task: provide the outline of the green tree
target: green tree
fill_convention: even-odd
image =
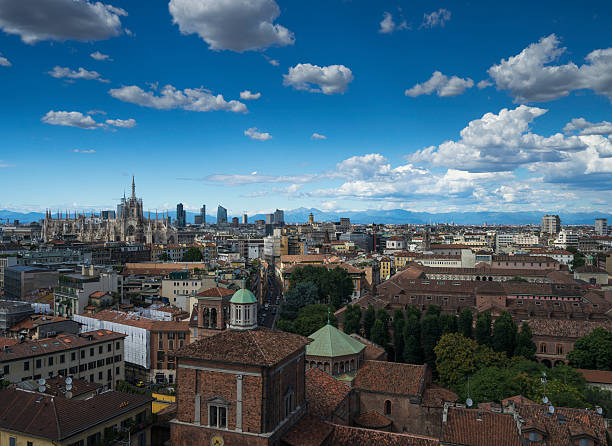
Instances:
[[[435,305],[429,305],[426,310],[425,316],[433,315],[435,316],[439,316],[441,313],[441,309],[439,306]]]
[[[523,322],[520,332],[517,334],[516,347],[514,353],[515,356],[521,356],[529,360],[535,360],[535,353],[537,349],[535,344],[532,339],[532,332],[530,326],[525,322]]]
[[[513,357],[517,339],[517,328],[511,316],[508,312],[504,311],[496,320],[493,327],[492,344],[493,349],[498,352],[505,352],[508,357]]]
[[[380,319],[383,323],[385,329],[388,333],[389,327],[389,323],[390,317],[388,313],[384,308],[380,308],[377,313],[377,319]]]
[[[403,356],[404,362],[412,364],[422,364],[422,358],[421,335],[420,322],[415,314],[410,314],[406,319],[403,330],[404,345]]]
[[[359,333],[361,325],[361,308],[357,305],[347,305],[344,315],[343,326],[343,330],[346,334]]]
[[[297,318],[299,310],[307,305],[317,304],[318,299],[318,290],[315,284],[311,282],[300,282],[288,290],[285,294],[285,298],[280,307],[280,316],[291,321]]]
[[[363,326],[366,339],[371,339],[371,331],[374,323],[376,319],[376,312],[373,306],[369,305],[365,313],[364,317]]]
[[[504,363],[504,356],[495,352],[489,347],[479,344],[475,341],[457,333],[450,333],[441,337],[435,348],[436,365],[439,376],[439,381],[442,386],[457,390],[459,386],[468,376],[483,368]]]
[[[335,308],[339,308],[351,299],[350,297],[353,291],[353,283],[347,271],[339,267],[331,269],[321,266],[306,265],[302,267],[298,267],[293,270],[290,280],[290,288],[296,287],[298,283],[309,282],[315,284],[318,291],[318,303],[331,303]]]
[[[589,334],[578,339],[574,344],[574,349],[566,355],[569,360],[571,365],[578,368],[604,370],[612,370],[612,332],[601,327],[597,327]]]
[[[452,314],[441,314],[439,317],[440,328],[441,334],[453,333],[457,332],[457,317]]]
[[[282,318],[280,318],[276,324],[276,329],[282,331],[293,333],[295,332],[295,329],[292,322],[286,319]]]
[[[312,304],[304,307],[299,311],[298,316],[293,323],[295,333],[308,337],[319,329],[326,325],[328,320],[328,311],[330,307],[324,304]],[[330,320],[331,325],[337,326],[337,321],[333,313],[331,313]]]
[[[491,338],[491,323],[492,321],[490,313],[488,311],[483,313],[479,313],[477,319],[475,329],[475,339],[479,344],[483,345],[490,346],[492,341]]]
[[[435,360],[436,358],[434,350],[441,336],[439,317],[434,314],[429,314],[424,317],[421,325],[422,341],[423,359],[431,368],[435,372],[436,364]]]
[[[459,316],[458,323],[458,332],[467,338],[471,338],[472,336],[473,320],[473,316],[472,309],[466,306],[461,312]]]
[[[410,317],[410,315],[415,315],[418,320],[420,321],[422,316],[422,312],[421,311],[418,307],[411,305],[406,308],[405,312],[406,318]]]
[[[385,349],[387,345],[388,336],[388,332],[385,331],[384,322],[380,319],[376,319],[373,325],[371,333],[371,341],[379,345]]]
[[[198,262],[202,261],[203,257],[202,253],[199,248],[194,247],[190,247],[185,253],[182,258],[183,263],[184,262]]]
[[[164,252],[158,256],[158,260],[161,261],[170,261],[171,259],[169,254],[165,252]]]

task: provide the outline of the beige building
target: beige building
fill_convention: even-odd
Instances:
[[[118,380],[123,380],[125,375],[124,358],[124,341],[125,335],[106,330],[98,330],[77,335],[63,334],[50,338],[27,341],[4,347],[0,352],[0,369],[3,375],[3,379],[15,383],[27,380],[46,378],[57,376],[70,376],[100,384],[106,389],[114,389]]]

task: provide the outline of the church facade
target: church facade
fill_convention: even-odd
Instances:
[[[42,235],[45,242],[53,240],[78,240],[84,242],[127,242],[153,244],[164,244],[177,243],[178,239],[177,229],[171,225],[166,215],[151,217],[150,212],[146,218],[144,215],[142,199],[137,198],[135,192],[135,183],[133,178],[132,185],[132,192],[129,198],[123,198],[119,206],[120,212],[115,218],[106,219],[94,213],[90,215],[66,212],[66,214],[58,213],[55,217],[48,210],[43,221]]]

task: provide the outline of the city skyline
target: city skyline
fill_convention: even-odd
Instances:
[[[399,209],[431,212],[512,211],[597,212],[607,215],[612,187],[612,126],[610,115],[612,88],[611,8],[602,1],[583,6],[530,4],[498,5],[456,2],[426,3],[311,2],[307,5],[271,0],[256,0],[247,11],[238,0],[229,0],[208,11],[198,10],[190,0],[156,1],[146,7],[123,0],[96,2],[60,0],[52,3],[60,28],[36,21],[27,8],[49,8],[51,3],[28,0],[13,8],[0,0],[0,88],[4,109],[2,149],[0,153],[0,185],[7,193],[0,198],[0,209],[21,211],[113,209],[135,173],[146,209],[170,210],[180,203],[192,213],[206,203],[211,211],[220,203],[234,216],[268,213],[277,209],[316,208],[326,211],[343,211]]]

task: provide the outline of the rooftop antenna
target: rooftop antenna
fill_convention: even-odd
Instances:
[[[328,306],[327,324],[330,325],[330,321],[331,311],[329,307]]]
[[[466,400],[466,406],[468,407],[472,407],[473,403],[473,402],[470,396],[470,378],[468,375],[468,384],[467,382],[468,388],[468,397]]]
[[[547,396],[546,395],[546,384],[547,382],[546,373],[547,372],[543,371],[541,381],[543,385],[544,393],[542,400],[544,404],[548,404],[549,400]]]

